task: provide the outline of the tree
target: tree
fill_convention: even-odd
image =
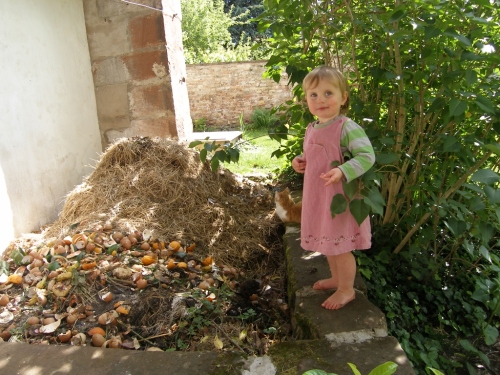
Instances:
[[[268,75],[278,81],[284,68],[298,100],[287,103],[281,108],[289,110],[283,118],[289,125],[280,129],[298,135],[287,142],[275,153],[292,158],[300,149],[304,127],[310,120],[310,115],[300,102],[302,95],[301,80],[315,65],[326,64],[337,66],[347,75],[351,84],[351,117],[364,126],[376,150],[377,163],[369,178],[379,183],[386,207],[373,217],[374,235],[378,237],[378,260],[394,269],[384,268],[392,282],[414,280],[411,302],[430,303],[437,313],[423,318],[416,312],[403,312],[396,307],[385,306],[395,315],[390,318],[404,320],[396,314],[406,314],[416,321],[435,319],[436,326],[455,337],[466,351],[482,356],[464,337],[482,336],[485,343],[492,344],[497,340],[500,308],[500,259],[498,255],[500,226],[499,155],[500,112],[499,87],[500,8],[497,1],[485,0],[446,2],[436,0],[400,1],[264,0],[266,10],[259,18],[261,30],[272,29],[273,36],[267,42],[272,55],[268,62]],[[411,353],[416,339],[403,329],[400,338],[407,353]],[[415,356],[411,359],[436,366],[437,356]],[[481,303],[480,312],[463,308],[474,304]],[[400,290],[405,287],[400,283],[394,293],[404,299]],[[377,296],[388,302],[386,288]],[[440,339],[434,339],[433,345],[440,346]]]
[[[181,0],[182,16],[183,42],[186,63],[205,63],[227,61],[237,61],[252,60],[258,58],[262,58],[262,54],[257,50],[252,49],[252,40],[248,38],[245,34],[240,33],[237,38],[231,35],[230,29],[240,27],[247,22],[239,20],[249,16],[251,12],[243,13],[237,13],[232,14],[231,7],[229,12],[225,12],[225,5],[224,0]]]
[[[230,16],[224,12],[224,4],[223,0],[181,0],[182,16],[183,44],[187,63],[204,62],[208,56],[218,53],[225,47],[231,43],[231,37],[228,28],[235,23]]]
[[[225,12],[230,13],[233,17],[238,19],[238,22],[229,28],[232,38],[234,44],[238,45],[242,36],[248,38],[253,42],[259,41],[263,38],[267,37],[266,31],[260,33],[257,28],[257,23],[252,21],[264,11],[263,0],[225,0]]]

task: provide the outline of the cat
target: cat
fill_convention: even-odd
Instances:
[[[275,194],[276,213],[280,219],[284,222],[292,222],[299,223],[301,222],[301,218],[302,202],[295,203],[291,197],[289,188],[286,188],[282,191],[276,191]]]

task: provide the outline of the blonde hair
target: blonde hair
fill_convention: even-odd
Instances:
[[[303,81],[302,87],[305,94],[308,89],[316,87],[321,80],[325,80],[329,82],[340,89],[342,95],[345,95],[347,92],[347,99],[345,103],[341,106],[340,113],[343,114],[347,113],[349,106],[349,88],[347,80],[343,74],[337,69],[329,66],[321,66],[317,67],[307,74]]]

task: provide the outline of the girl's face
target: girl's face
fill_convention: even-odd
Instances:
[[[308,107],[311,113],[317,117],[320,123],[324,123],[338,116],[340,113],[341,106],[346,102],[348,93],[346,92],[342,94],[341,90],[334,84],[326,80],[320,80],[316,86],[306,90],[306,96]]]

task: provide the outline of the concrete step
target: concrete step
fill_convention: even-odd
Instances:
[[[326,339],[337,344],[361,342],[377,337],[387,337],[387,326],[384,314],[366,298],[366,286],[359,275],[355,279],[356,299],[341,309],[333,311],[322,308],[321,303],[331,295],[333,291],[318,291],[311,288],[315,281],[330,277],[330,272],[325,257],[318,253],[303,250],[300,246],[298,227],[289,225],[284,236],[284,243],[287,261],[288,296],[292,313],[292,325],[296,336],[300,339]]]
[[[242,131],[215,131],[213,132],[195,132],[191,133],[188,137],[189,142],[195,141],[210,142],[214,142],[217,144],[234,143],[239,140],[242,136]]]
[[[339,375],[352,375],[353,372],[347,363],[354,364],[361,374],[368,374],[376,367],[388,361],[394,362],[398,365],[395,375],[415,375],[414,371],[397,340],[393,337],[388,336],[381,338],[375,338],[361,343],[336,345],[326,340],[301,340],[278,344],[272,347],[268,353],[276,369],[276,374],[287,374],[300,375],[309,370],[316,369]]]

